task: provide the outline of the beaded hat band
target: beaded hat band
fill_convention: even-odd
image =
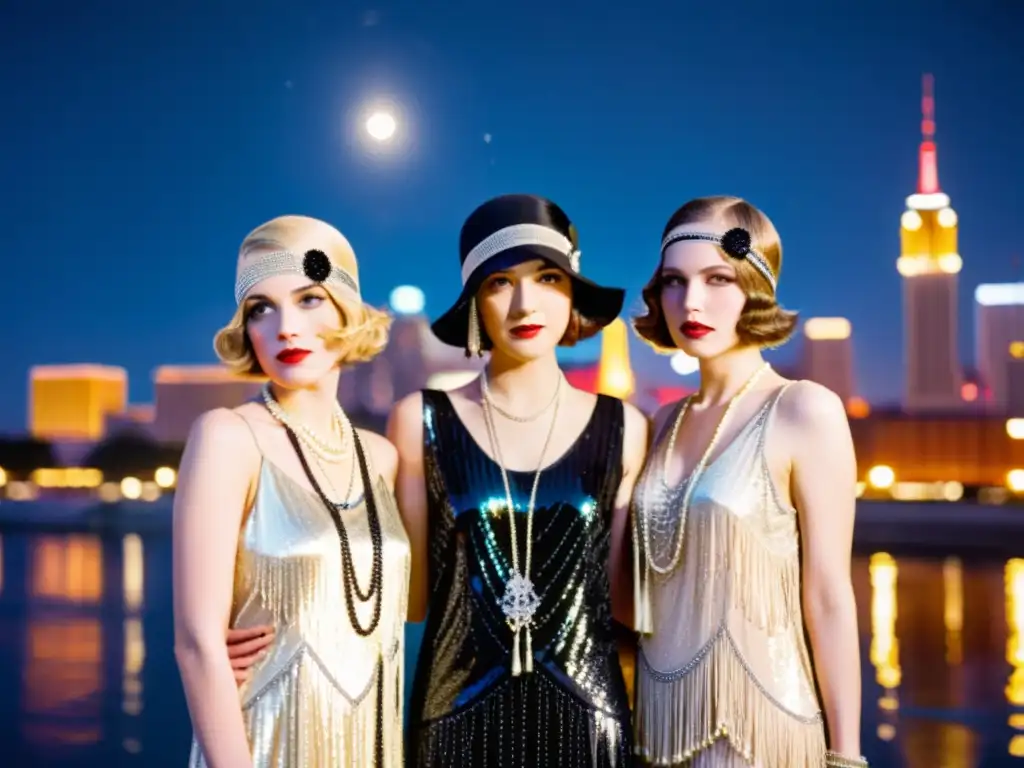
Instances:
[[[468,253],[462,265],[461,275],[464,286],[478,267],[495,256],[517,247],[528,246],[545,246],[566,255],[572,271],[578,273],[580,268],[580,253],[566,237],[548,226],[531,223],[521,223],[502,228],[482,240]]]
[[[278,250],[263,254],[246,261],[237,274],[234,291],[236,303],[240,304],[251,289],[260,282],[270,277],[287,274],[303,275],[315,283],[331,287],[344,297],[358,303],[362,301],[358,282],[352,274],[332,262],[324,252],[316,249],[310,249],[301,257],[286,250]]]
[[[752,247],[750,234],[744,228],[733,228],[721,235],[717,233],[673,230],[668,233],[663,240],[661,247],[662,257],[667,248],[675,242],[696,240],[714,243],[720,247],[729,256],[734,259],[741,260],[745,259],[759,271],[775,293],[777,286],[777,280],[764,256]]]

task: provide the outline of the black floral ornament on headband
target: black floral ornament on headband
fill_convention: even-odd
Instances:
[[[303,259],[303,271],[307,277],[317,283],[323,283],[331,275],[332,267],[330,260],[323,251],[316,249],[311,249],[306,252]]]
[[[749,233],[745,229],[737,227],[729,230],[721,237],[721,247],[729,256],[735,259],[745,259],[751,251],[751,238]]]

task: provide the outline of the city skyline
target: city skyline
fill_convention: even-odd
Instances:
[[[108,24],[82,11],[74,26],[55,28],[39,8],[19,8],[0,41],[23,66],[2,75],[18,120],[4,125],[5,169],[22,182],[3,191],[13,252],[32,256],[15,259],[0,292],[20,333],[9,334],[0,373],[0,432],[24,429],[28,370],[33,364],[94,362],[128,369],[131,403],[152,401],[151,372],[160,365],[214,363],[210,338],[231,313],[230,287],[237,244],[252,226],[280,212],[303,212],[335,222],[356,245],[367,299],[380,306],[396,283],[423,286],[429,316],[435,316],[458,288],[456,236],[463,217],[484,198],[513,190],[548,195],[564,206],[580,228],[584,273],[628,289],[627,316],[635,312],[640,288],[655,265],[660,228],[675,207],[695,194],[738,193],[764,209],[781,229],[785,252],[779,298],[805,316],[846,317],[852,322],[858,391],[872,401],[897,401],[902,390],[899,212],[917,177],[921,73],[934,71],[940,177],[960,216],[959,359],[970,368],[974,355],[974,285],[1021,281],[1014,181],[1024,173],[1017,137],[1024,132],[1024,99],[1006,84],[1020,81],[1024,66],[1009,30],[1020,27],[1021,9],[896,11],[865,7],[857,24],[813,13],[794,21],[753,6],[741,14],[777,51],[772,57],[733,57],[726,66],[702,66],[720,57],[722,36],[735,37],[736,9],[704,9],[698,19],[673,9],[604,21],[527,3],[513,14],[475,7],[453,21],[417,9],[385,8],[368,17],[315,3],[300,20],[264,9],[250,13],[248,35],[225,50],[231,24],[211,11],[166,17],[138,8]],[[372,157],[345,137],[349,110],[386,91],[402,103],[415,141],[401,157]],[[637,371],[672,374],[667,362],[632,342],[630,356]],[[515,43],[495,40],[485,54],[470,43],[500,23]],[[596,359],[600,345],[591,342],[566,356]],[[800,352],[794,341],[772,356],[791,363]],[[152,42],[143,52],[134,44],[143,32]],[[682,47],[677,33],[683,20],[690,28]],[[522,52],[524,40],[536,48],[529,62]],[[178,44],[186,34],[191,44],[186,58]],[[680,82],[680,70],[705,73]],[[258,42],[276,39],[270,55]]]

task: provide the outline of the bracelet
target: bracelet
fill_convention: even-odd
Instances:
[[[831,768],[868,768],[869,764],[867,760],[863,756],[859,757],[849,757],[830,750],[825,753],[825,765]]]

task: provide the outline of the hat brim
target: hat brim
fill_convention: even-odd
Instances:
[[[601,286],[573,270],[565,253],[538,244],[510,249],[480,265],[472,274],[454,304],[431,325],[432,332],[442,342],[453,347],[466,348],[468,341],[469,309],[470,303],[484,280],[491,275],[526,261],[541,258],[564,271],[573,282],[573,307],[582,315],[602,329],[618,317],[622,310],[625,297],[625,289]]]

